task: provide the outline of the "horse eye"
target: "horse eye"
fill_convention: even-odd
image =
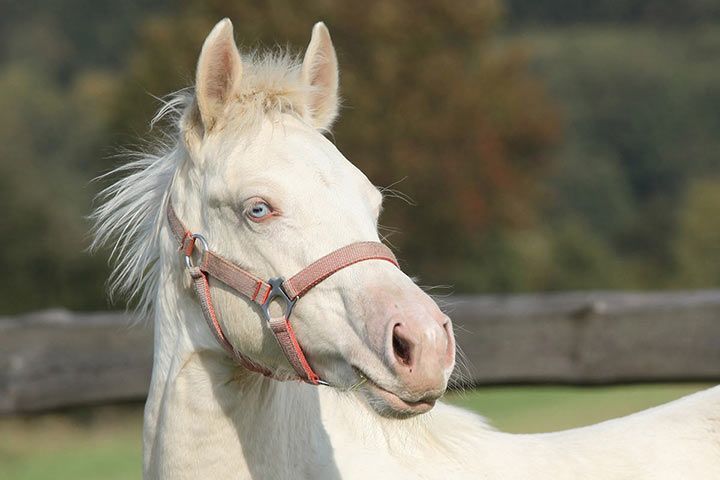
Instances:
[[[249,216],[255,219],[262,219],[271,214],[272,210],[270,206],[266,203],[262,202],[258,202],[252,206],[248,212]]]

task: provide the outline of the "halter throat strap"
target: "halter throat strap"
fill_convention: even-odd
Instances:
[[[209,278],[218,280],[260,307],[262,314],[285,356],[301,380],[314,385],[328,385],[312,369],[298,341],[290,322],[290,316],[296,302],[315,286],[338,271],[356,263],[368,260],[384,260],[398,266],[397,259],[389,248],[380,242],[357,242],[342,247],[320,258],[287,280],[279,277],[265,281],[232,262],[211,251],[202,235],[187,230],[177,215],[170,200],[167,202],[167,218],[170,229],[184,258],[186,267],[193,281],[193,288],[198,298],[205,320],[218,343],[236,363],[251,371],[276,379],[281,379],[265,367],[253,361],[233,347],[225,335],[213,304]],[[272,317],[269,307],[274,300],[283,303],[284,307],[282,317]],[[192,258],[197,243],[201,243],[201,255],[198,263],[194,265]]]

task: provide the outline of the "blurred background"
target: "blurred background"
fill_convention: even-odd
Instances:
[[[341,1],[155,0],[0,0],[0,264],[7,273],[0,278],[0,314],[7,315],[58,307],[76,311],[123,309],[124,303],[109,305],[104,289],[108,271],[105,254],[88,256],[88,221],[94,195],[107,183],[90,181],[118,164],[120,148],[140,145],[154,134],[147,125],[163,94],[191,85],[201,42],[218,19],[231,17],[239,44],[245,48],[289,46],[301,53],[315,20],[327,22],[339,55],[344,106],[333,137],[340,150],[379,186],[388,188],[382,232],[400,255],[406,271],[425,285],[449,285],[448,293],[474,294],[587,290],[657,290],[711,288],[720,284],[720,67],[720,3],[710,0],[505,0]],[[140,406],[129,405],[32,416],[0,416],[0,478],[139,478]],[[566,388],[497,388],[456,400],[481,409],[503,427],[527,431],[558,428],[594,421],[679,396],[702,385],[675,385],[589,392]],[[571,403],[587,414],[544,422],[541,404],[566,414]]]

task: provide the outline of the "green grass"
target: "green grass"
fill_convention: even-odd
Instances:
[[[67,412],[20,417],[0,417],[0,480],[123,480],[141,478],[141,434],[142,406],[136,405],[119,407],[98,407]],[[528,432],[549,431],[584,425],[634,412],[663,403],[707,387],[701,384],[679,385],[646,385],[584,388],[570,387],[497,387],[477,389],[463,393],[453,392],[447,396],[446,401],[483,413],[497,428],[512,432]]]
[[[122,407],[100,407],[76,410],[65,413],[55,413],[21,417],[0,418],[0,479],[15,480],[115,480],[136,479],[141,477],[141,446],[142,406],[135,405]]]
[[[654,384],[605,387],[571,387],[561,386],[539,387],[495,387],[448,394],[445,401],[479,412],[488,419],[490,423],[501,430],[514,433],[526,433],[547,432],[588,425],[605,420],[622,416],[671,401],[710,386],[703,384]]]

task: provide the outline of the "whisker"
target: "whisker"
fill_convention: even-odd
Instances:
[[[381,187],[383,186],[378,187],[379,191],[386,197],[391,198],[396,198],[403,201],[411,206],[417,206],[417,203],[408,195],[396,189],[391,188],[407,179],[407,176],[394,182],[387,186]]]

